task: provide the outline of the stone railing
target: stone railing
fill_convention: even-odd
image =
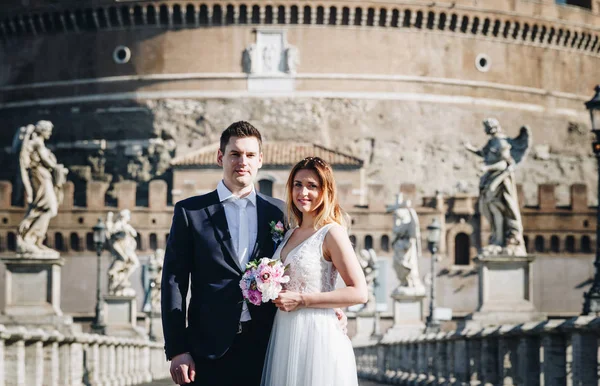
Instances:
[[[505,325],[476,330],[470,329],[445,333],[431,334],[365,347],[355,348],[359,377],[391,384],[410,385],[540,385],[548,386],[569,385],[598,385],[598,339],[600,335],[600,318],[590,317],[580,317],[567,320],[554,320],[517,325]]]
[[[91,334],[64,335],[56,331],[50,332],[39,329],[27,329],[23,327],[7,327],[0,325],[0,386],[27,385],[37,386],[80,385],[135,385],[169,377],[168,365],[165,359],[162,344],[140,339],[130,339]]]

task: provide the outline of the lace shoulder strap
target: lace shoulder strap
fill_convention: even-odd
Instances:
[[[329,230],[329,229],[335,225],[335,223],[329,223],[320,228],[317,232],[318,233],[315,238],[315,241],[317,241],[319,245],[322,245],[327,234]]]

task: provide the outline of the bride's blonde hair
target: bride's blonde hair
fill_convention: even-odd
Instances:
[[[286,200],[287,216],[292,226],[298,226],[302,225],[302,212],[295,206],[293,198],[293,190],[295,177],[298,171],[303,170],[310,170],[315,172],[318,177],[322,194],[321,202],[315,207],[315,229],[318,229],[324,225],[334,222],[339,224],[347,228],[346,214],[339,205],[337,195],[337,191],[333,171],[330,165],[319,157],[307,157],[294,166],[289,176],[286,187]]]

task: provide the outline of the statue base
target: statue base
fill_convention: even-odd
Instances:
[[[356,334],[352,339],[352,346],[357,347],[373,345],[379,342],[381,338],[379,334],[379,325],[378,327],[379,320],[374,310],[363,310],[356,313]]]
[[[137,326],[137,304],[135,296],[120,296],[108,295],[104,297],[104,308],[105,324],[104,331],[105,335],[135,338],[147,337],[147,333],[144,329]]]
[[[6,266],[4,281],[5,306],[0,317],[0,324],[29,326],[47,329],[56,329],[62,332],[77,330],[77,326],[73,325],[72,317],[64,316],[60,307],[61,269],[65,262],[63,258],[33,257],[24,258],[20,255],[0,257],[0,259]]]
[[[404,338],[419,335],[425,330],[425,325],[423,322],[423,301],[426,296],[424,288],[420,288],[398,287],[391,295],[394,300],[394,323],[392,327],[387,330],[382,342],[392,342]]]
[[[161,312],[153,312],[148,314],[148,332],[149,330],[148,337],[153,341],[164,341],[164,336],[162,326],[162,317]]]
[[[532,300],[532,275],[531,264],[535,259],[534,255],[517,256],[513,255],[480,255],[473,260],[478,264],[479,274],[479,306],[476,312],[468,316],[466,326],[476,328],[502,324],[516,324],[528,322],[546,320],[547,316],[543,313],[537,312]]]

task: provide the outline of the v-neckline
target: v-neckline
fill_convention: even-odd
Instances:
[[[294,247],[288,251],[288,252],[284,259],[282,255],[283,250],[287,245],[287,244],[295,232],[300,227],[295,227],[289,237],[287,238],[282,246],[280,253],[280,259],[283,264],[285,264],[285,263],[292,252],[293,252],[300,246],[316,234],[322,229],[322,227],[317,230]]]

